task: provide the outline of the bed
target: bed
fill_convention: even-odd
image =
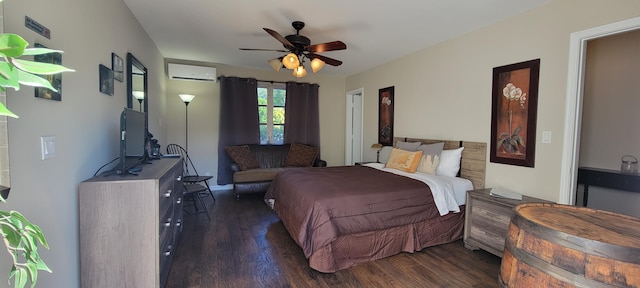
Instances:
[[[403,252],[416,252],[428,247],[451,242],[462,238],[464,221],[464,205],[466,190],[484,188],[486,144],[477,142],[444,141],[425,139],[395,138],[399,141],[429,143],[444,142],[444,150],[464,147],[458,177],[450,177],[395,171],[378,163],[350,166],[301,168],[279,173],[265,195],[265,200],[270,203],[294,241],[302,248],[311,268],[321,272],[329,273],[348,268],[356,264],[376,260]]]

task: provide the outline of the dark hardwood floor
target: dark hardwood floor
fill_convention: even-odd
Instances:
[[[329,274],[318,272],[309,267],[300,247],[293,241],[275,213],[268,208],[259,196],[247,196],[236,202],[232,191],[216,191],[216,204],[210,197],[206,198],[211,218],[210,223],[204,214],[185,215],[183,232],[172,265],[166,287],[497,287],[500,258],[483,251],[471,251],[464,248],[461,240],[452,243],[424,249],[416,254],[404,253],[372,262],[360,264],[348,269]]]

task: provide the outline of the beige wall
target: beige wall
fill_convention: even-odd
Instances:
[[[347,78],[346,91],[365,87],[364,144],[377,142],[377,112],[376,101],[378,89],[389,86],[395,86],[395,136],[445,139],[460,139],[490,143],[491,89],[492,67],[541,58],[535,168],[490,163],[487,156],[486,187],[503,187],[532,196],[559,202],[561,162],[564,130],[565,105],[569,47],[569,38],[571,33],[640,15],[640,5],[634,0],[601,1],[597,0],[558,0],[539,8],[407,56],[400,59]],[[541,144],[541,131],[552,131],[552,143]],[[374,151],[365,150],[365,160],[375,159]]]
[[[640,158],[640,133],[637,133],[638,122],[638,111],[640,107],[640,92],[637,88],[640,77],[640,30],[625,33],[594,40],[588,42],[587,51],[585,83],[583,102],[579,166],[593,167],[609,169],[620,171],[622,155],[631,155]],[[640,217],[640,194],[636,193],[617,191],[591,186],[589,190],[589,207],[608,210]],[[581,185],[578,190],[582,191]]]
[[[219,82],[213,83],[189,81],[171,80],[167,79],[167,129],[168,133],[167,142],[161,142],[163,152],[167,143],[185,144],[185,105],[177,95],[181,93],[195,94],[196,98],[188,106],[189,126],[189,152],[199,173],[217,176],[219,114],[220,108]],[[177,60],[167,59],[167,62],[197,64],[216,67],[218,76],[226,76],[249,77],[267,81],[291,81],[317,83],[320,85],[319,92],[321,140],[321,149],[322,159],[327,161],[329,165],[342,165],[344,161],[345,89],[343,77],[333,77],[320,74],[309,74],[305,77],[300,79],[293,77],[290,71],[279,71],[242,68],[212,63],[181,62]],[[265,61],[265,67],[269,67]]]
[[[131,52],[150,69],[149,92],[155,98],[151,103],[151,128],[158,137],[164,137],[164,133],[157,124],[164,91],[164,75],[153,71],[162,71],[163,57],[122,1],[42,0],[6,0],[4,17],[5,31],[19,34],[32,44],[36,42],[52,48],[64,50],[62,65],[74,68],[76,72],[63,74],[62,102],[34,98],[34,88],[24,87],[19,91],[7,90],[8,107],[21,117],[9,120],[9,135],[12,188],[8,203],[2,205],[2,210],[18,210],[43,229],[51,249],[42,249],[40,254],[52,270],[52,274],[40,273],[38,287],[79,287],[79,238],[77,188],[80,182],[92,176],[100,167],[118,156],[119,115],[126,103],[126,82],[115,82],[113,97],[98,92],[98,64],[111,67],[111,53],[115,52],[125,60],[127,52]],[[56,135],[56,158],[44,160],[40,159],[40,136]],[[51,39],[47,39],[26,28],[23,23],[26,14],[51,30]],[[5,251],[0,256],[0,283],[6,283],[10,260]]]

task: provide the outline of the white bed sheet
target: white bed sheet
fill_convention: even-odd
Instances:
[[[421,181],[430,187],[434,198],[435,203],[439,211],[440,215],[445,215],[451,212],[460,212],[459,206],[466,204],[466,194],[468,190],[473,190],[473,185],[471,181],[465,178],[445,176],[433,175],[419,172],[413,173],[409,173],[390,168],[385,168],[383,163],[368,163],[363,165],[414,179]]]

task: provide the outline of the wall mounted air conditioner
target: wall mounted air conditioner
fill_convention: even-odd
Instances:
[[[180,64],[172,63],[168,63],[167,71],[170,79],[175,80],[184,80],[199,81],[216,82],[216,67],[211,67],[201,66]]]

